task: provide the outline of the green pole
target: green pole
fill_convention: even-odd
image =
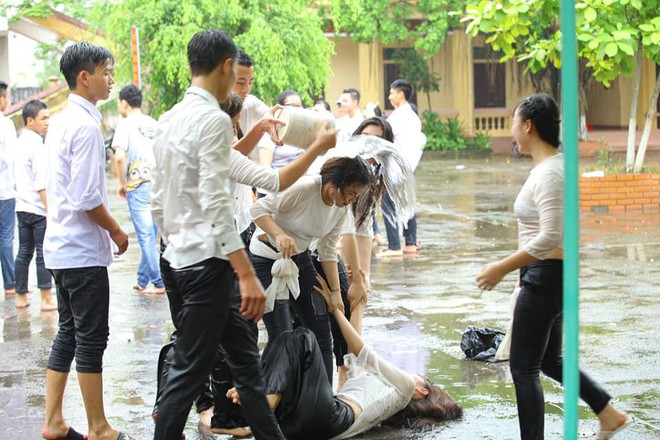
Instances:
[[[565,172],[564,213],[564,270],[563,274],[564,318],[564,337],[565,345],[563,371],[564,393],[564,440],[577,440],[579,383],[579,354],[578,350],[579,300],[579,220],[578,203],[579,193],[578,170],[578,76],[575,7],[575,0],[561,0],[560,26],[562,37],[561,90]]]

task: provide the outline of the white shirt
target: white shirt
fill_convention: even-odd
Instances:
[[[250,212],[253,202],[252,186],[262,188],[270,192],[278,192],[280,186],[279,171],[254,162],[233,148],[230,154],[230,164],[229,175],[231,182],[231,192],[233,196],[233,201],[232,205],[237,228],[240,234],[247,229],[252,220]]]
[[[92,103],[73,93],[68,97],[69,105],[51,121],[45,145],[49,155],[49,169],[46,189],[49,205],[43,251],[45,266],[50,269],[60,269],[99,266],[108,267],[112,261],[112,247],[109,233],[94,222],[87,212],[102,205],[108,208],[108,203],[105,170],[105,150],[103,136],[101,130],[102,115]]]
[[[286,190],[277,194],[269,195],[256,201],[250,211],[254,220],[264,216],[272,216],[274,220],[294,241],[299,252],[307,250],[314,239],[319,239],[317,247],[320,261],[337,261],[337,254],[336,247],[346,216],[346,207],[328,206],[323,202],[321,195],[321,176],[304,176]],[[255,249],[253,245],[259,245],[258,236],[264,232],[258,229],[253,236],[250,250]],[[274,238],[269,236],[269,240],[272,245],[276,246]],[[269,258],[269,255],[254,252],[258,255]]]
[[[415,390],[415,380],[411,375],[381,358],[368,346],[364,345],[358,356],[350,354],[344,356],[345,364],[348,369],[348,377],[341,390],[337,395],[349,399],[361,408],[362,412],[348,430],[334,437],[333,440],[350,438],[366,431],[397,413],[408,405],[412,398]]]
[[[13,155],[15,151],[16,133],[15,127],[12,121],[8,118],[0,111],[0,200],[6,200],[15,198],[13,161]]]
[[[112,144],[117,147],[123,149],[127,154],[126,158],[127,178],[127,190],[132,191],[138,187],[143,183],[151,181],[152,170],[155,164],[155,160],[153,154],[153,146],[157,125],[157,121],[149,116],[137,111],[132,113],[125,118],[121,118],[117,125]]]
[[[239,124],[243,133],[247,133],[258,120],[269,115],[269,107],[262,101],[254,95],[247,95],[243,103]],[[265,133],[262,137],[255,148],[252,151],[248,157],[259,164],[259,148],[265,148],[273,152],[276,146],[272,141],[269,134]]]
[[[534,167],[518,195],[514,204],[514,212],[518,219],[518,226],[519,248],[538,259],[543,259],[556,247],[563,249],[563,206],[564,172],[563,154],[560,153],[546,159]]]
[[[153,173],[152,212],[154,220],[167,243],[163,256],[174,269],[190,266],[210,258],[228,259],[228,254],[244,247],[235,227],[232,209],[232,198],[229,187],[229,166],[233,132],[229,116],[221,110],[215,97],[206,90],[195,86],[187,89],[184,99],[163,115],[159,119],[154,151],[156,166]]]
[[[46,185],[48,166],[48,154],[42,137],[32,130],[25,128],[18,139],[14,165],[14,171],[16,183],[16,212],[25,212],[39,215],[46,216],[46,209],[39,195],[39,191],[45,189]]]
[[[426,143],[426,136],[421,132],[422,127],[421,122],[418,116],[413,110],[409,103],[401,105],[394,110],[387,119],[392,128],[394,136],[394,142],[403,156],[407,159],[410,166],[413,172],[416,168],[422,155],[422,151]]]
[[[336,126],[339,130],[339,140],[343,139],[347,139],[351,137],[355,131],[364,120],[365,116],[361,110],[357,109],[355,113],[352,117],[347,114],[336,120]]]

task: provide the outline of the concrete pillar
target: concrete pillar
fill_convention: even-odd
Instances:
[[[9,71],[9,54],[8,31],[8,21],[6,17],[0,17],[0,80],[2,80],[9,84],[10,84]]]

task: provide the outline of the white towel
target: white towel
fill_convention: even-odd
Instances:
[[[299,270],[296,264],[290,258],[284,259],[279,257],[274,263],[271,269],[272,279],[270,286],[266,290],[267,297],[264,314],[273,311],[274,305],[276,299],[289,299],[289,292],[296,300],[300,293],[300,287],[298,281]]]

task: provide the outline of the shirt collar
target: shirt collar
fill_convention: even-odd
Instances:
[[[86,99],[74,93],[70,93],[68,98],[70,103],[76,104],[81,107],[85,110],[100,124],[102,121],[102,116],[100,112],[96,106]]]
[[[21,136],[26,137],[32,142],[34,142],[38,141],[42,143],[44,142],[44,139],[37,133],[32,130],[25,128],[21,131]]]
[[[216,106],[219,110],[220,106],[216,98],[207,90],[203,88],[195,86],[190,86],[187,90],[185,94],[188,95],[196,95],[207,101],[212,105]]]

